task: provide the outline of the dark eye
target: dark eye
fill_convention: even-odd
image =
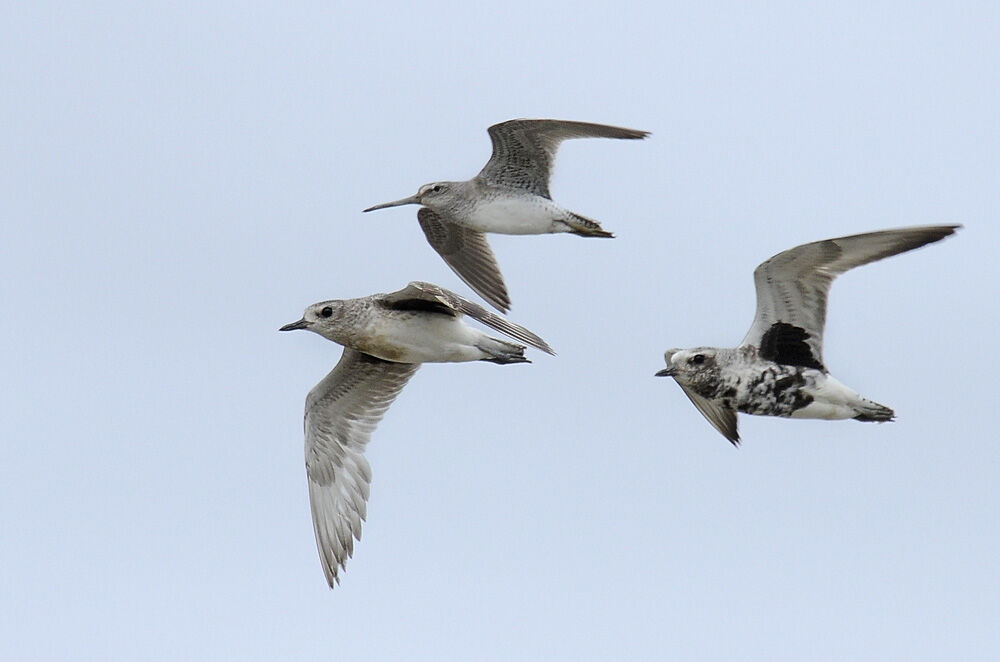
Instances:
[[[433,191],[431,192],[439,192],[442,190],[442,186],[438,185],[434,185],[431,190]]]
[[[697,354],[690,358],[690,363],[694,365],[700,365],[704,363],[705,359],[705,355],[701,354]]]
[[[320,313],[323,318],[328,318],[332,316],[332,307],[328,306],[322,309]]]

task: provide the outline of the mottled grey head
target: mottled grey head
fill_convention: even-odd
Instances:
[[[458,205],[464,197],[464,182],[435,182],[421,186],[415,195],[395,201],[379,204],[368,208],[363,211],[368,212],[380,209],[410,204],[419,204],[438,211],[446,211]]]
[[[666,351],[664,356],[667,367],[656,373],[656,376],[666,376],[673,377],[677,382],[709,397],[714,391],[719,379],[719,366],[717,362],[717,350],[713,348],[700,347],[691,349],[671,349]]]
[[[337,341],[337,332],[340,327],[344,309],[344,300],[331,300],[314,304],[306,308],[302,318],[295,322],[282,326],[278,331],[286,331],[304,329],[312,331],[331,340]]]

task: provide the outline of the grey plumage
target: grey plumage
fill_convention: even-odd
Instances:
[[[396,292],[353,299],[324,301],[307,308],[302,319],[284,326],[280,330],[308,329],[345,346],[342,357],[332,371],[311,390],[306,399],[304,420],[306,469],[316,542],[327,582],[332,586],[339,582],[339,573],[353,553],[354,539],[360,539],[372,473],[363,452],[373,430],[422,362],[458,362],[478,360],[502,364],[528,362],[522,345],[491,337],[461,322],[463,315],[552,355],[552,349],[540,336],[446,290],[430,283],[413,282]]]
[[[330,587],[339,582],[338,571],[353,554],[354,539],[360,540],[372,475],[364,451],[374,429],[407,382],[419,368],[419,364],[388,362],[346,347],[341,359],[331,372],[309,392],[306,401],[304,421],[306,456],[305,460],[315,538],[325,576]]]
[[[852,268],[937,241],[955,232],[957,225],[902,228],[842,237],[804,244],[778,254],[758,266],[754,274],[758,306],[753,324],[740,346],[730,349],[702,347],[686,350],[672,349],[665,353],[666,368],[656,375],[673,377],[707,420],[734,445],[739,443],[736,412],[783,417],[836,419],[851,418],[861,421],[882,422],[892,420],[895,414],[890,408],[862,397],[833,378],[823,363],[822,349],[828,292],[836,276]]]
[[[551,347],[540,337],[529,330],[506,319],[442,287],[425,282],[413,281],[400,291],[382,296],[382,301],[392,307],[408,300],[420,300],[443,305],[455,316],[466,315],[481,323],[551,355],[555,354]]]
[[[485,234],[445,220],[441,215],[429,208],[423,207],[418,210],[418,221],[429,243],[455,273],[474,291],[502,311],[510,310],[510,298],[496,259],[486,238]]]
[[[545,119],[538,120],[516,119],[493,125],[488,130],[492,143],[493,149],[491,158],[477,176],[477,180],[499,187],[524,190],[551,200],[549,185],[555,156],[561,142],[567,139],[584,138],[641,139],[648,136],[649,132],[599,124],[573,121]]]
[[[479,174],[467,181],[437,182],[424,185],[413,196],[369,207],[365,212],[407,204],[423,205],[417,216],[429,243],[462,280],[493,306],[502,311],[510,309],[510,299],[498,265],[485,236],[489,232],[509,234],[541,234],[567,232],[586,237],[613,237],[597,221],[564,209],[552,201],[549,186],[553,163],[559,144],[566,139],[592,137],[623,139],[642,139],[648,132],[597,124],[558,120],[522,120],[509,121],[491,126],[488,131],[493,145],[492,156]]]
[[[938,241],[951,234],[960,226],[947,225],[943,226],[926,226],[892,229],[812,242],[781,252],[759,265],[754,272],[757,304],[755,319],[741,345],[758,345],[766,332],[776,322],[782,322],[804,329],[808,336],[806,341],[815,358],[822,364],[822,338],[825,325],[828,292],[835,278],[850,269]]]

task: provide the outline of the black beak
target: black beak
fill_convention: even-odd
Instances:
[[[655,376],[662,377],[673,377],[675,374],[675,370],[673,367],[669,367],[655,373]]]
[[[375,205],[363,210],[363,213],[386,208],[411,204],[421,204],[419,197],[419,195],[415,195],[395,201]]]
[[[289,331],[294,330],[305,329],[310,326],[310,322],[308,322],[303,318],[298,321],[282,326],[278,331]]]

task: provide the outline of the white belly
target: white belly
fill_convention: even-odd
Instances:
[[[825,375],[811,388],[805,392],[814,398],[812,403],[790,414],[792,418],[802,418],[836,420],[854,418],[857,414],[857,405],[862,399],[858,393],[847,387],[829,375]]]
[[[373,324],[368,331],[355,345],[356,349],[386,360],[409,363],[442,362],[462,362],[479,360],[487,356],[477,345],[484,334],[450,316],[418,314],[406,317],[382,319]]]
[[[465,222],[467,226],[478,231],[505,234],[543,234],[562,231],[558,226],[566,227],[554,221],[565,216],[566,212],[550,200],[537,196],[515,196],[489,199],[477,204]]]

